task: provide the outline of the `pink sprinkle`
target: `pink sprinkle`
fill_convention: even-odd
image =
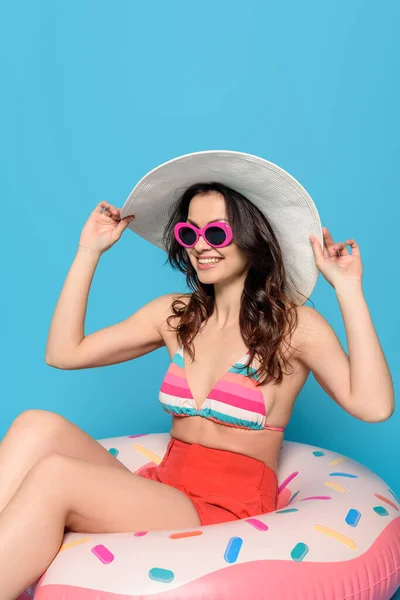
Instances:
[[[278,494],[295,478],[298,474],[298,472],[294,472],[285,479],[278,488]]]
[[[258,519],[254,518],[248,518],[250,519],[245,519],[245,521],[255,527],[257,530],[266,531],[270,528],[264,523]]]
[[[147,534],[147,531],[143,531],[141,532],[136,532],[135,531],[134,536],[140,537],[141,536],[143,536]]]
[[[114,559],[114,555],[103,545],[99,544],[99,545],[94,546],[91,550],[94,555],[104,564],[108,564],[112,562]]]
[[[308,500],[315,500],[313,499],[320,500],[329,500],[332,498],[329,496],[311,496],[313,497],[308,497],[300,499],[301,501]]]
[[[130,438],[134,438],[143,436],[145,435],[149,435],[147,434],[136,434],[134,435],[130,435],[126,437]]]

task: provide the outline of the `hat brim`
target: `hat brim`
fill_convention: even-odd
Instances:
[[[188,187],[195,183],[216,182],[222,183],[242,194],[258,207],[270,222],[281,248],[287,276],[285,291],[296,305],[304,304],[314,289],[319,275],[309,235],[314,234],[323,245],[323,236],[321,222],[316,206],[308,193],[296,179],[277,165],[260,157],[240,152],[223,150],[213,150],[188,154],[175,158],[160,165],[145,175],[135,186],[126,200],[121,210],[121,219],[134,213],[135,219],[127,226],[134,232],[160,248],[166,250],[162,242],[163,233],[175,203]]]

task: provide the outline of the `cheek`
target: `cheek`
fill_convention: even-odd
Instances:
[[[247,260],[245,256],[241,253],[237,247],[232,247],[229,252],[225,252],[225,257],[229,263],[229,264],[233,265],[238,268],[241,268],[247,264]]]

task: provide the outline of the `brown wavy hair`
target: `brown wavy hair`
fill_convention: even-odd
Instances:
[[[280,246],[271,226],[267,219],[256,206],[240,193],[223,184],[212,182],[193,184],[180,196],[174,205],[163,235],[163,242],[168,254],[166,262],[186,275],[186,283],[191,292],[189,301],[187,301],[188,294],[181,294],[172,304],[173,314],[167,318],[167,324],[176,331],[179,342],[194,360],[193,340],[214,309],[214,285],[200,282],[196,272],[189,259],[186,249],[177,242],[174,236],[174,225],[187,219],[190,202],[195,195],[217,192],[224,196],[229,222],[233,232],[234,240],[240,251],[247,259],[249,265],[241,298],[239,321],[241,334],[250,352],[250,357],[245,368],[252,363],[256,354],[261,365],[256,371],[259,385],[275,380],[277,384],[281,383],[283,376],[282,364],[289,365],[281,348],[286,343],[286,335],[291,338],[298,321],[296,306],[284,292],[285,270]],[[170,320],[179,316],[178,326],[171,325]]]

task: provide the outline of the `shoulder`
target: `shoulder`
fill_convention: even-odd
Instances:
[[[173,292],[175,293],[170,293],[160,296],[154,300],[154,307],[160,323],[163,323],[169,316],[173,316],[172,305],[174,301],[179,300],[184,305],[188,303],[192,294],[188,293],[181,293]]]
[[[301,360],[311,368],[313,368],[314,363],[324,357],[324,361],[327,356],[334,356],[339,355],[343,358],[345,353],[342,348],[337,335],[333,328],[320,312],[313,308],[308,306],[297,307],[298,323],[294,335],[296,347],[300,352]]]
[[[313,337],[322,332],[325,324],[329,326],[329,325],[322,315],[315,309],[309,306],[303,306],[296,306],[297,318],[297,326],[294,334],[297,344],[303,347]]]

